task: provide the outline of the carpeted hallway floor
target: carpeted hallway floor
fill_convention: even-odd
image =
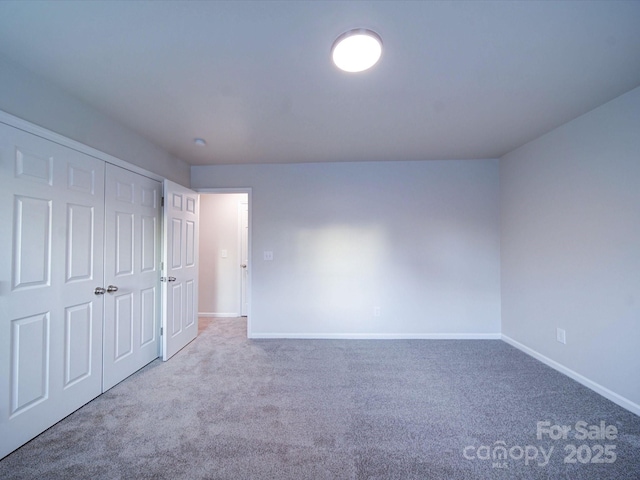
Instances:
[[[640,479],[640,418],[500,341],[450,340],[247,340],[245,319],[201,319],[200,336],[166,364],[157,360],[0,461],[0,478],[5,479],[418,479],[527,478]],[[602,421],[608,427],[609,439],[580,439],[581,426],[596,436]],[[571,426],[566,439],[549,437],[559,432],[559,426]],[[546,422],[547,430],[537,439],[537,422]]]

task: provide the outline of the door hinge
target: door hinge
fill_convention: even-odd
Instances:
[[[161,206],[163,207],[165,202],[165,198],[163,195],[161,198]]]
[[[161,327],[160,330],[160,336],[164,335],[163,334],[163,327]]]

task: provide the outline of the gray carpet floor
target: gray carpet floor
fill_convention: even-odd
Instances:
[[[166,364],[158,359],[0,461],[0,479],[18,479],[448,479],[503,478],[640,479],[640,418],[503,342],[478,340],[247,340],[245,319],[201,319],[200,336]],[[618,430],[615,439],[576,439],[576,423],[582,421],[590,428],[604,422]],[[573,427],[565,439],[537,438],[537,422]]]

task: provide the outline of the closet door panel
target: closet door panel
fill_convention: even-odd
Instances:
[[[159,287],[160,283],[159,260],[159,236],[161,183],[119,167],[107,165],[106,175],[105,272],[105,287],[113,286],[105,295],[105,323],[103,379],[103,391],[107,390],[156,358],[159,353]]]
[[[0,458],[89,401],[101,392],[103,298],[93,291],[103,284],[104,250],[104,162],[66,147],[0,123],[0,223],[2,230],[0,243]]]

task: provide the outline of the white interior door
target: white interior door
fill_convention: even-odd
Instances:
[[[160,260],[159,238],[160,234],[160,213],[161,183],[119,167],[108,164],[106,168],[105,199],[105,271],[104,284],[107,291],[105,297],[103,391],[107,390],[159,356],[159,352]]]
[[[162,277],[163,301],[162,330],[163,360],[167,360],[196,337],[198,332],[197,304],[198,284],[198,235],[199,195],[195,192],[165,179],[164,186],[163,246],[163,272]]]
[[[104,162],[15,128],[0,124],[0,259],[0,458],[4,456],[101,393],[103,296],[93,292],[103,285]]]
[[[248,278],[248,271],[249,267],[248,262],[248,203],[240,203],[240,238],[241,278],[241,316],[248,316],[248,294],[247,290]]]

